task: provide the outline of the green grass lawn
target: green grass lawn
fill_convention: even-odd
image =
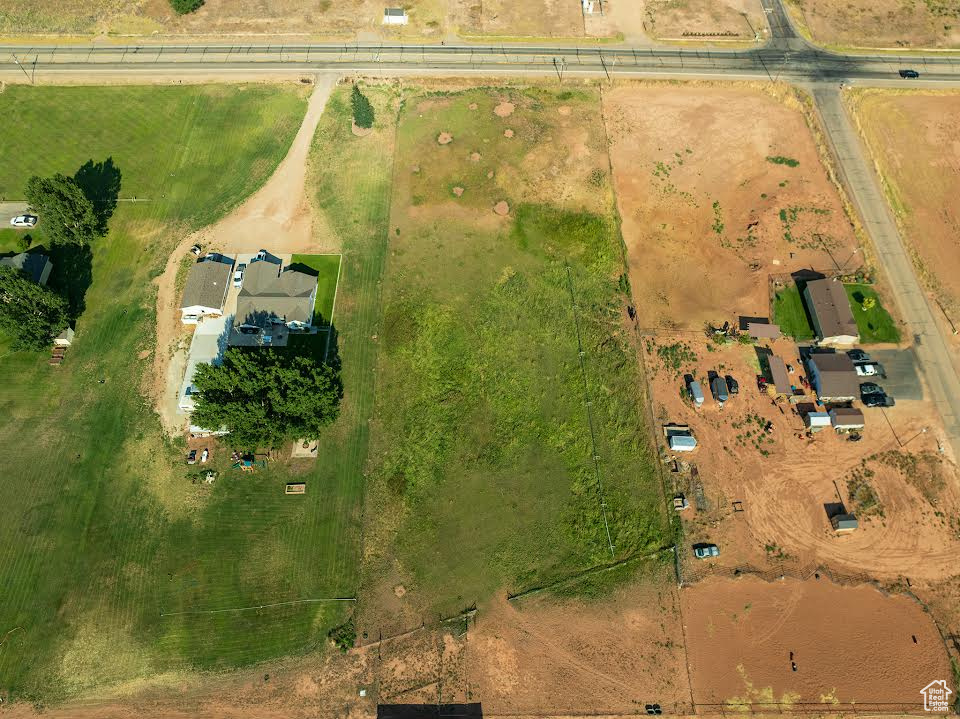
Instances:
[[[118,204],[109,235],[93,245],[92,278],[74,342],[62,367],[50,368],[42,354],[10,352],[8,341],[0,340],[0,373],[5,378],[0,400],[0,501],[6,518],[0,525],[0,632],[6,637],[0,653],[0,685],[12,700],[56,701],[107,685],[165,673],[233,667],[323,646],[328,628],[343,620],[344,606],[307,602],[266,609],[210,614],[205,611],[352,594],[356,591],[362,478],[367,413],[351,404],[371,395],[372,373],[368,337],[377,277],[366,275],[344,284],[352,296],[343,320],[351,323],[366,311],[357,336],[344,331],[341,350],[364,377],[344,370],[349,396],[342,421],[332,427],[320,462],[307,470],[308,493],[296,498],[282,494],[290,472],[274,464],[253,476],[229,471],[229,457],[215,455],[212,465],[225,471],[213,486],[191,483],[181,443],[164,439],[149,403],[137,391],[153,359],[138,360],[138,352],[154,348],[155,291],[151,283],[184,233],[224,214],[262,184],[283,157],[302,119],[306,97],[298,87],[249,86],[36,88],[9,85],[0,96],[6,124],[0,136],[0,196],[21,199],[23,185],[30,174],[73,173],[85,162],[111,160],[123,175],[120,195],[148,201]],[[357,177],[337,178],[342,194],[382,223],[386,193],[377,195]],[[68,280],[78,267],[66,265],[54,269],[51,285]],[[1,232],[0,251],[13,249],[17,233]],[[348,228],[367,242],[371,224]],[[353,259],[370,248],[354,247]]]
[[[615,557],[626,557],[661,545],[664,529],[654,465],[647,442],[637,359],[622,328],[623,300],[617,285],[624,266],[610,187],[587,185],[593,163],[606,163],[602,139],[588,137],[579,162],[555,179],[579,200],[556,205],[539,199],[553,193],[533,180],[532,163],[563,168],[573,134],[556,108],[569,105],[579,128],[601,128],[598,97],[591,91],[555,93],[539,90],[496,89],[406,97],[399,123],[389,260],[383,286],[373,479],[366,511],[371,523],[365,581],[371,589],[393,576],[417,593],[410,598],[426,616],[448,615],[500,592],[544,583],[611,560],[601,503],[604,499]],[[603,490],[597,484],[578,350],[577,321],[582,336]],[[518,110],[504,122],[491,111],[507,92]],[[494,216],[493,203],[506,198],[513,209],[508,219]],[[438,145],[439,131],[453,133],[454,143]],[[458,200],[450,189],[456,185],[467,189]],[[572,280],[577,307],[575,317],[568,280]],[[395,620],[387,612],[368,621]],[[554,139],[548,149],[539,139],[549,135]],[[470,158],[472,147],[486,159]],[[532,147],[544,152],[531,160]]]
[[[858,327],[861,342],[865,344],[878,343],[898,343],[900,339],[900,332],[891,316],[883,306],[880,298],[872,286],[861,284],[846,284],[845,289],[850,302],[852,312]],[[872,308],[865,310],[861,307],[866,298],[873,298],[876,303]]]
[[[298,268],[318,276],[318,286],[314,309],[313,322],[315,326],[329,326],[332,322],[338,278],[340,270],[341,256],[336,254],[316,255],[297,254],[292,257],[290,264],[302,266]]]
[[[773,307],[773,322],[779,325],[782,333],[799,341],[808,341],[814,338],[814,331],[806,311],[800,290],[795,284],[775,292]]]

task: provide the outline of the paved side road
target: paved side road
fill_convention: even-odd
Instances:
[[[952,362],[947,343],[935,319],[926,295],[916,275],[895,222],[866,151],[846,112],[838,86],[831,84],[812,86],[812,95],[838,163],[839,172],[874,244],[878,258],[886,273],[903,318],[914,334],[916,356],[933,399],[942,416],[949,441],[956,457],[960,457],[960,379]]]

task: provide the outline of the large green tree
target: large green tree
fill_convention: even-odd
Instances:
[[[275,447],[287,439],[316,438],[323,428],[337,418],[343,391],[338,372],[332,367],[310,357],[293,355],[284,350],[232,348],[228,350],[221,365],[199,365],[193,385],[199,394],[191,420],[193,424],[211,429],[228,428],[233,446],[251,448],[266,446]]]
[[[67,326],[67,304],[65,300],[45,287],[36,283],[22,271],[5,265],[0,265],[0,327],[12,340],[12,347],[17,350],[24,349],[43,350],[49,346],[53,338]]]
[[[354,123],[359,127],[367,129],[372,127],[374,122],[375,117],[373,108],[369,100],[360,90],[358,86],[354,83],[351,96],[351,104]]]
[[[33,176],[27,181],[25,192],[28,203],[40,216],[45,233],[53,243],[84,245],[100,234],[101,230],[93,204],[76,180],[58,173],[48,178]]]

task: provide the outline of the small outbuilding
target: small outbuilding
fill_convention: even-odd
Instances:
[[[73,329],[69,327],[67,327],[58,335],[54,338],[53,343],[55,346],[62,347],[67,347],[71,345],[74,338],[75,333]]]
[[[385,25],[404,25],[408,24],[408,16],[405,9],[401,8],[384,8],[383,23]]]
[[[831,424],[838,433],[863,430],[864,426],[864,416],[861,410],[853,408],[835,408],[830,410],[829,415],[831,420]]]
[[[792,385],[784,360],[778,356],[770,356],[768,362],[769,369],[772,382],[775,387],[778,394],[789,395],[792,391]]]
[[[691,435],[673,435],[668,438],[668,445],[671,450],[679,452],[684,452],[693,451],[697,446],[697,440]]]
[[[775,340],[780,337],[780,330],[779,325],[768,323],[748,322],[746,330],[749,336],[755,339],[764,339]]]
[[[832,422],[830,414],[826,412],[809,412],[804,417],[804,425],[813,432],[817,432],[821,430],[832,426]]]
[[[843,534],[855,531],[858,527],[858,521],[854,514],[840,514],[832,516],[831,520],[831,524],[834,530],[838,534]]]

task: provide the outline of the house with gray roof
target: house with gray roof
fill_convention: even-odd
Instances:
[[[852,345],[859,341],[859,331],[855,322],[847,294],[842,282],[837,279],[824,278],[808,281],[803,293],[819,343],[827,345]]]
[[[285,339],[290,330],[298,331],[311,328],[318,284],[317,277],[291,268],[282,269],[282,265],[266,260],[250,262],[246,270],[242,286],[237,301],[237,308],[230,343],[235,345],[264,344],[279,344],[275,339]]]
[[[52,263],[47,255],[36,252],[26,252],[8,257],[0,258],[0,264],[8,266],[20,270],[26,274],[36,283],[42,285],[46,285],[50,274],[52,270]]]
[[[186,282],[180,309],[182,324],[197,324],[205,317],[222,317],[233,270],[234,262],[232,258],[221,255],[207,255],[191,267]]]

